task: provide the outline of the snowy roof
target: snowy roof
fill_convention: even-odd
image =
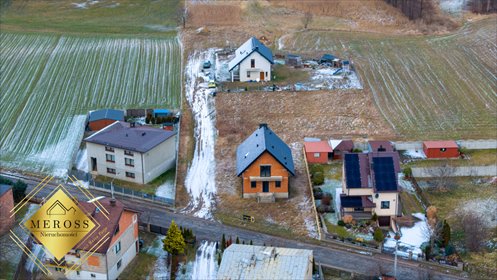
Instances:
[[[253,52],[257,52],[266,59],[272,64],[274,63],[273,58],[272,51],[254,37],[252,37],[239,47],[235,52],[235,58],[229,62],[229,71],[231,71]]]
[[[11,186],[10,185],[0,184],[0,196],[1,196],[5,193],[10,189],[11,189]]]
[[[330,153],[333,151],[327,141],[319,141],[317,142],[304,142],[305,151],[308,153]]]
[[[132,151],[136,151],[142,153],[147,152],[176,134],[176,132],[144,126],[130,127],[129,123],[121,122],[114,122],[114,123],[99,131],[84,140],[84,141]]]
[[[313,253],[311,250],[270,247],[236,244],[232,244],[224,251],[221,264],[218,271],[217,279],[307,279],[312,273],[312,267]]]
[[[237,176],[244,172],[256,159],[266,151],[270,154],[293,175],[295,174],[292,154],[290,148],[265,124],[260,124],[259,128],[255,131],[243,142],[237,147]]]
[[[103,110],[99,110],[91,111],[89,114],[89,122],[105,119],[115,120],[118,121],[123,121],[124,119],[124,111],[120,110],[110,109],[101,109]]]
[[[424,141],[423,143],[426,148],[458,148],[458,146],[456,142],[454,141]]]

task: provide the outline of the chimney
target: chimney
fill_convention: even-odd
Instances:
[[[116,206],[116,202],[115,198],[111,198],[110,200],[110,204],[112,207]]]
[[[259,128],[266,128],[267,129],[268,128],[267,123],[260,123],[259,126]]]
[[[386,151],[385,147],[384,149],[382,145],[380,145],[379,149],[378,147],[378,152],[382,152]]]

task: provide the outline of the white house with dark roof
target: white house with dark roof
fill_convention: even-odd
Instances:
[[[229,70],[233,81],[238,80],[242,82],[249,81],[271,81],[271,65],[274,64],[272,51],[254,37],[252,37],[235,51],[235,58],[229,62]]]
[[[244,279],[296,279],[311,280],[313,267],[313,251],[309,250],[274,247],[259,246],[236,244],[232,244],[224,251],[219,269],[217,275],[217,280]]]
[[[124,122],[114,122],[114,123],[97,132],[84,140],[87,149],[89,169],[92,174],[105,176],[141,184],[145,184],[151,181],[174,166],[176,157],[176,132],[170,131],[144,126],[140,126]]]

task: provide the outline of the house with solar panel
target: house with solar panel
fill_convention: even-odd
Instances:
[[[260,124],[258,129],[253,132],[247,139],[238,146],[236,156],[237,176],[242,177],[242,198],[256,198],[260,201],[265,201],[269,198],[272,202],[276,198],[289,198],[289,177],[295,175],[295,171],[291,149],[265,124]]]
[[[235,58],[230,61],[228,65],[231,74],[232,82],[238,80],[242,82],[251,81],[271,81],[271,65],[274,64],[272,52],[271,50],[254,37],[252,37],[239,47],[235,52]]]
[[[372,152],[368,153],[345,153],[344,158],[342,184],[342,193],[340,196],[340,216],[350,215],[356,220],[370,220],[375,212],[378,217],[378,224],[382,227],[387,227],[391,225],[391,220],[397,216],[401,215],[399,195],[398,174],[400,171],[398,152]]]

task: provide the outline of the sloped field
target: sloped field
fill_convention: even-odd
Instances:
[[[370,88],[377,106],[385,118],[400,135],[406,138],[432,139],[437,138],[494,138],[497,127],[497,79],[496,75],[497,63],[497,35],[495,31],[496,18],[470,24],[453,35],[441,37],[388,37],[372,34],[337,32],[315,32],[297,33],[283,38],[285,49],[294,51],[311,52],[317,50],[327,51],[345,57],[350,57],[355,64],[366,88]]]
[[[181,52],[177,38],[163,39],[141,39],[90,37],[74,37],[43,35],[32,35],[13,33],[1,33],[0,38],[1,55],[0,100],[0,121],[2,128],[0,143],[1,151],[0,162],[2,166],[60,174],[69,168],[83,134],[86,114],[89,110],[108,107],[115,108],[165,107],[172,108],[179,108],[181,85]]]

